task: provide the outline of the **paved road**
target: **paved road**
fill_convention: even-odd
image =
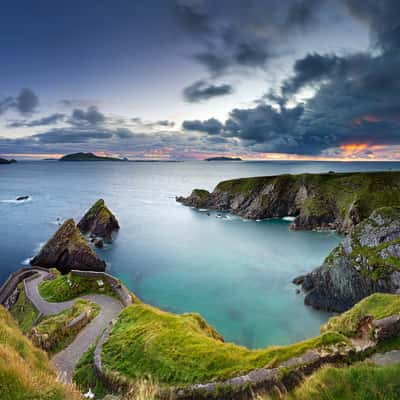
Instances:
[[[78,298],[90,300],[99,305],[100,311],[98,315],[81,331],[70,345],[52,358],[52,362],[59,373],[60,379],[66,382],[71,382],[74,368],[83,354],[108,325],[112,320],[116,318],[123,307],[119,301],[108,296],[97,294],[87,295]],[[55,314],[71,307],[75,300],[59,303],[54,303],[46,301],[41,297],[38,291],[38,287],[40,283],[48,273],[40,271],[34,279],[26,281],[26,292],[27,296],[39,311],[45,315]]]

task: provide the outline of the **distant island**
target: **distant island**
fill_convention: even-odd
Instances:
[[[218,157],[213,157],[207,158],[203,161],[242,161],[242,159],[238,157],[229,157],[222,156]]]
[[[116,158],[112,157],[98,156],[93,153],[88,152],[90,153],[78,152],[80,153],[75,153],[66,155],[60,158],[59,161],[127,161],[124,159]]]
[[[16,160],[14,159],[9,160],[2,158],[0,158],[0,164],[9,164],[16,163]]]

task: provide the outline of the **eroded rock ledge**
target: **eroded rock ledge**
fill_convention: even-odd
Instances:
[[[104,271],[106,267],[106,263],[98,257],[94,251],[89,246],[75,224],[74,219],[67,219],[63,224],[41,249],[39,253],[29,262],[33,266],[40,266],[46,268],[51,268],[55,267],[64,274],[72,270]]]
[[[249,219],[260,219],[276,217],[293,216],[295,220],[290,229],[333,229],[339,232],[349,232],[351,228],[369,216],[374,209],[385,206],[394,206],[400,204],[400,172],[360,172],[358,173],[341,173],[286,175],[237,179],[222,182],[218,184],[212,193],[205,190],[195,189],[189,197],[176,197],[177,201],[187,206],[227,211]]]
[[[346,310],[365,297],[375,292],[400,293],[400,207],[384,207],[374,211],[369,218],[357,225],[347,237],[334,249],[321,266],[309,274],[296,278],[293,283],[300,284],[306,293],[305,304],[324,310],[341,312]]]

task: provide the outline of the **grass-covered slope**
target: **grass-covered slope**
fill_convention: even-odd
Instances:
[[[337,368],[333,367],[325,367],[315,373],[300,386],[291,393],[285,396],[257,397],[256,400],[365,400],[398,400],[400,392],[400,364],[389,366],[381,367],[365,363],[360,363],[353,366]]]
[[[10,310],[10,312],[13,317],[17,322],[21,330],[24,334],[30,331],[31,328],[38,315],[38,312],[31,302],[27,299],[24,288],[23,283],[20,283],[18,286],[19,293],[17,301],[13,305]]]
[[[36,348],[20,331],[16,323],[8,312],[4,308],[0,306],[0,399],[5,400],[76,400],[81,398],[79,394],[73,391],[71,388],[64,386],[57,381],[55,372],[50,365],[46,354],[42,351]]]
[[[113,296],[113,292],[107,283],[103,280],[104,287],[100,289],[97,283],[98,279],[78,276],[71,274],[66,275],[61,275],[52,280],[44,281],[39,285],[39,294],[46,300],[52,302],[61,302],[73,299],[79,296],[94,293],[99,293]]]
[[[287,346],[276,346],[258,350],[252,350],[230,343],[224,343],[218,333],[196,314],[188,314],[178,315],[162,311],[149,305],[135,304],[124,309],[103,348],[103,362],[107,370],[117,372],[129,378],[138,379],[149,376],[157,382],[164,384],[181,385],[214,380],[221,380],[256,368],[275,364],[301,354],[312,348],[316,348],[347,341],[342,335],[330,332],[315,338]]]
[[[218,184],[212,193],[202,192],[199,197],[200,190],[194,191],[191,197],[176,199],[184,204],[197,207],[227,210],[245,217],[254,219],[274,217],[293,216],[297,217],[293,225],[294,229],[308,229],[328,227],[342,231],[346,231],[354,225],[370,215],[375,208],[386,206],[394,206],[400,204],[400,172],[359,172],[355,173],[338,173],[287,175],[245,178],[225,181]]]
[[[349,310],[337,316],[331,318],[321,328],[322,333],[329,331],[336,331],[347,336],[354,336],[357,332],[361,321],[367,317],[371,317],[374,319],[381,319],[396,314],[400,314],[400,295],[394,294],[390,294],[376,293],[362,300]]]

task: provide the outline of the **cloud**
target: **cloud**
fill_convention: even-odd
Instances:
[[[221,122],[214,118],[210,118],[210,119],[204,121],[196,120],[185,120],[182,124],[183,129],[187,131],[194,131],[206,133],[212,135],[220,134],[223,127],[223,125]]]
[[[69,119],[69,123],[76,125],[99,125],[106,122],[106,118],[104,114],[98,111],[97,106],[89,106],[86,111],[82,109],[74,109]]]
[[[216,85],[210,84],[202,80],[200,80],[187,87],[183,91],[183,95],[186,101],[194,103],[210,99],[216,97],[224,96],[232,93],[233,89],[231,85],[227,84]]]
[[[193,53],[194,59],[206,67],[212,75],[219,75],[233,69],[240,68],[264,68],[270,59],[277,56],[276,48],[281,48],[283,43],[288,36],[300,28],[304,30],[317,23],[319,10],[324,1],[310,0],[298,0],[288,3],[277,0],[263,1],[249,1],[244,7],[243,0],[177,0],[176,5],[176,10],[181,26],[202,49]]]
[[[36,127],[41,126],[52,125],[62,121],[65,117],[65,114],[61,113],[55,113],[45,117],[29,121],[25,120],[17,121],[12,121],[14,122],[8,124],[7,127],[13,128],[22,127]]]
[[[31,89],[27,88],[23,88],[16,97],[9,96],[0,101],[0,115],[10,110],[14,110],[18,112],[23,115],[28,115],[36,111],[39,104],[39,99],[35,93]]]

